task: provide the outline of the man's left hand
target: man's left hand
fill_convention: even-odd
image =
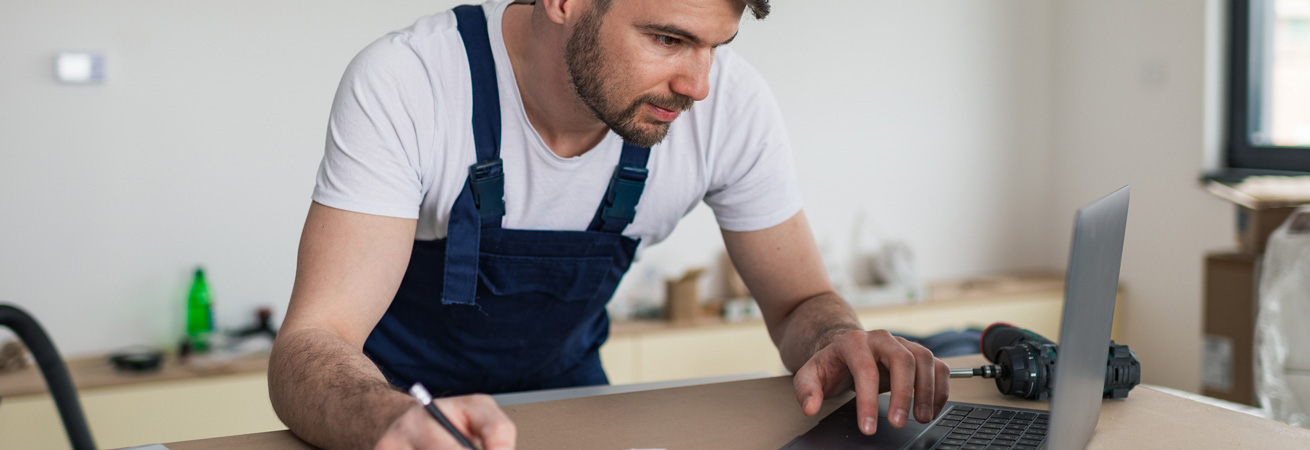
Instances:
[[[859,427],[862,433],[870,436],[875,432],[879,410],[878,397],[880,393],[890,391],[889,422],[895,429],[906,426],[912,403],[915,419],[926,424],[939,414],[948,397],[949,367],[923,346],[892,335],[885,330],[865,331],[856,330],[844,333],[813,355],[795,374],[793,381],[798,400],[806,417],[818,413],[824,398],[855,389]]]

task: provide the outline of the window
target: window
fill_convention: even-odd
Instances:
[[[1230,23],[1228,146],[1227,161],[1229,169],[1310,172],[1310,0],[1231,0]]]

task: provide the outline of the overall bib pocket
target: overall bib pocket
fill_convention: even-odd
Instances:
[[[550,257],[498,255],[484,253],[479,256],[479,278],[491,294],[498,297],[504,297],[522,294],[543,294],[565,302],[594,299],[599,293],[606,277],[613,267],[613,257],[608,256],[586,257]]]

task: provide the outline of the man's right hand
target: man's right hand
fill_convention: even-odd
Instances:
[[[475,444],[486,450],[511,450],[515,448],[516,436],[516,427],[489,396],[479,394],[466,396],[435,399],[434,404],[450,421]],[[378,450],[443,449],[464,450],[458,441],[431,416],[422,405],[416,403],[397,418],[389,427],[374,448]]]

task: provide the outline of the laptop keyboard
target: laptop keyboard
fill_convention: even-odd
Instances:
[[[1028,450],[1036,450],[1046,437],[1050,414],[1010,411],[1012,410],[952,405],[952,408],[925,434],[942,437],[933,449],[940,450],[997,450],[1001,449]]]

